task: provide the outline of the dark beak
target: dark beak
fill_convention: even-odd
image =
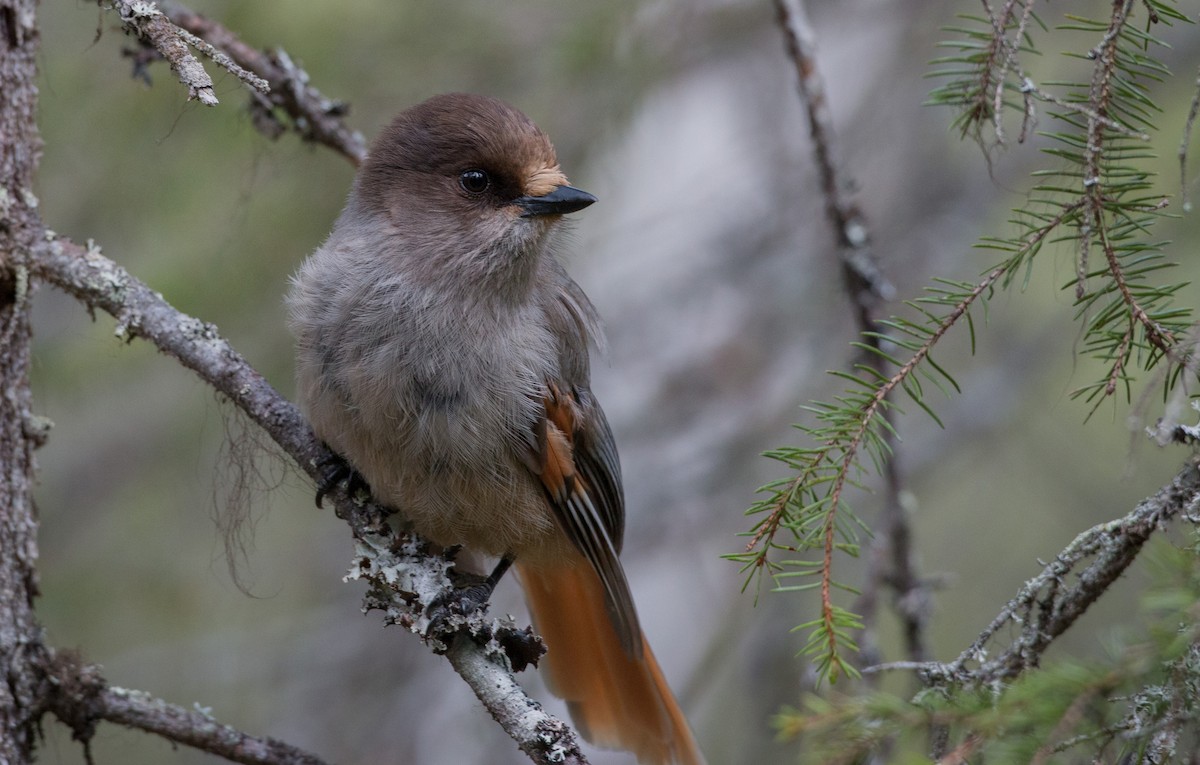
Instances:
[[[563,185],[542,196],[524,196],[515,200],[515,204],[522,208],[522,217],[568,214],[582,209],[597,201],[596,197],[584,191],[567,185]]]

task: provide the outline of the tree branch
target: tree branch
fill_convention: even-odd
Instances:
[[[303,138],[330,148],[344,156],[357,166],[366,157],[367,149],[363,136],[346,125],[344,118],[349,110],[346,103],[326,97],[310,84],[308,75],[281,47],[269,52],[259,50],[245,43],[225,27],[175,2],[163,2],[163,11],[171,21],[230,57],[237,65],[258,75],[269,84],[269,88],[251,93],[251,105],[256,127],[269,137],[276,138],[290,128]]]
[[[35,448],[45,440],[45,428],[33,414],[29,373],[31,366],[31,287],[27,265],[28,246],[41,234],[36,211],[38,202],[33,190],[42,144],[37,125],[38,102],[37,69],[40,39],[35,0],[0,0],[0,679],[0,763],[19,765],[30,762],[41,737],[35,713],[48,687],[41,667],[46,657],[43,630],[34,612],[34,601],[39,592],[38,557],[38,517],[32,496],[36,478]]]
[[[112,0],[111,8],[116,11],[125,29],[138,37],[142,42],[155,50],[168,62],[181,83],[188,88],[188,100],[197,100],[207,106],[216,106],[219,102],[214,92],[212,79],[199,61],[189,50],[187,42],[181,34],[179,29],[166,18],[153,2],[138,0]],[[101,8],[105,3],[100,0]]]
[[[72,729],[75,739],[87,746],[95,732],[96,721],[103,720],[154,733],[170,741],[205,751],[245,765],[327,765],[324,760],[284,742],[268,737],[254,737],[216,721],[207,710],[184,708],[164,701],[144,692],[111,686],[101,675],[98,666],[85,664],[72,652],[56,652],[47,664],[54,690],[49,704],[57,716]]]
[[[1152,534],[1177,517],[1194,518],[1200,503],[1200,467],[1192,460],[1166,485],[1123,517],[1082,532],[1034,577],[1027,582],[973,642],[953,662],[898,663],[874,669],[916,669],[934,686],[988,687],[997,682],[1009,681],[1039,664],[1044,653],[1057,638],[1067,631],[1131,564]],[[1016,626],[1017,634],[999,654],[987,649],[998,633],[1009,624]],[[1072,573],[1089,558],[1091,562],[1072,577]]]
[[[157,734],[165,739],[223,757],[233,762],[254,765],[269,763],[273,765],[326,765],[324,760],[277,739],[250,736],[228,725],[218,723],[207,711],[191,710],[163,701],[141,691],[108,686],[97,697],[97,717],[111,722]]]
[[[815,158],[821,178],[827,216],[832,224],[840,251],[839,256],[850,293],[856,305],[867,316],[860,316],[860,324],[869,324],[871,313],[883,302],[892,298],[895,291],[869,250],[869,230],[864,216],[847,190],[852,186],[843,172],[837,155],[831,114],[825,93],[824,82],[817,64],[815,35],[808,21],[802,0],[775,0],[779,22],[784,32],[788,51],[798,74],[801,99],[806,109]]]
[[[211,78],[188,46],[195,48],[249,87],[254,126],[272,140],[291,129],[306,140],[332,148],[357,166],[366,157],[366,144],[361,134],[346,125],[343,118],[348,112],[347,104],[325,97],[309,83],[309,76],[280,47],[271,52],[260,51],[246,44],[224,26],[173,2],[154,3],[143,0],[113,0],[111,6],[118,14],[124,27],[169,63],[178,78],[188,89],[189,97],[211,107],[218,103]]]
[[[100,309],[117,319],[116,335],[127,340],[140,336],[193,371],[257,423],[311,477],[317,480],[327,449],[317,441],[298,409],[286,400],[219,335],[215,327],[175,310],[165,299],[103,255],[92,242],[86,247],[47,232],[31,254],[32,275],[74,296],[91,309]],[[534,658],[522,643],[522,633],[508,623],[489,620],[481,611],[448,624],[447,630],[426,638],[436,651],[443,652],[502,727],[536,763],[586,763],[573,730],[528,697],[512,677],[511,668]],[[450,590],[447,559],[427,554],[425,544],[414,536],[398,534],[386,521],[387,510],[352,498],[341,485],[327,495],[335,502],[337,515],[347,521],[357,542],[356,576],[369,584],[366,608],[386,610],[387,620],[424,636],[430,625],[425,613],[431,603]]]

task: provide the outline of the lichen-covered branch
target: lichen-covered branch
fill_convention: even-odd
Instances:
[[[0,763],[20,765],[30,762],[40,738],[37,710],[47,688],[41,667],[46,655],[42,628],[33,609],[38,593],[38,519],[32,496],[36,472],[35,450],[46,435],[33,416],[29,374],[31,363],[30,296],[26,249],[39,232],[33,186],[42,146],[37,124],[38,94],[36,71],[40,43],[35,0],[0,0]]]
[[[161,7],[171,21],[230,58],[235,64],[263,78],[270,88],[250,94],[255,126],[272,139],[290,129],[308,140],[335,150],[357,166],[366,157],[366,144],[362,135],[348,126],[344,119],[349,109],[345,103],[324,96],[310,83],[308,74],[281,48],[263,51],[246,44],[224,26],[175,2],[164,2]]]
[[[214,92],[212,79],[198,59],[193,55],[179,29],[164,16],[155,3],[142,0],[112,0],[110,6],[118,15],[124,27],[167,60],[181,83],[188,88],[188,100],[196,100],[207,106],[214,106],[220,103]],[[99,3],[104,7],[104,0]]]
[[[138,337],[148,340],[160,350],[197,373],[254,420],[311,476],[323,452],[297,408],[287,401],[220,336],[215,326],[178,312],[166,300],[101,253],[99,247],[90,242],[85,246],[49,233],[36,247],[30,260],[33,276],[71,294],[91,309],[98,309],[111,315],[117,320],[115,335],[127,341]]]
[[[206,711],[181,707],[156,698],[142,691],[109,686],[104,688],[95,699],[96,718],[157,734],[170,741],[217,755],[232,762],[253,765],[268,763],[275,765],[325,765],[325,761],[277,739],[251,736],[216,720]]]
[[[88,746],[95,732],[97,723],[102,720],[153,733],[175,743],[195,748],[243,765],[327,765],[324,760],[284,742],[267,737],[255,737],[217,721],[208,710],[184,708],[154,697],[142,691],[121,688],[109,685],[96,666],[84,664],[74,653],[56,652],[48,663],[52,690],[49,705],[56,715],[71,728],[75,739]]]
[[[124,27],[136,36],[151,51],[167,61],[182,84],[188,88],[189,97],[209,106],[218,104],[210,75],[189,49],[193,48],[249,86],[254,126],[273,140],[290,129],[308,140],[330,147],[357,165],[366,157],[366,144],[361,134],[348,126],[343,119],[348,110],[347,104],[326,97],[310,84],[308,74],[281,49],[266,52],[250,47],[224,26],[173,2],[156,3],[145,0],[113,0],[107,5],[118,13]],[[103,7],[108,0],[99,0]]]
[[[516,682],[508,668],[521,669],[539,659],[545,649],[529,630],[518,630],[510,619],[486,620],[478,616],[462,617],[453,614],[445,630],[429,641],[439,653],[444,653],[457,672],[466,680],[483,705],[534,762],[587,765],[575,735],[565,723],[545,713],[540,704],[528,697]],[[414,537],[396,538],[386,526],[375,532],[358,535],[358,563],[348,576],[368,583],[367,609],[382,611],[385,620],[419,634],[427,634],[431,623],[424,608],[413,608],[412,600],[424,602],[422,594],[443,586],[450,561],[443,557],[425,554],[423,542]]]
[[[1038,666],[1047,649],[1079,619],[1129,567],[1150,537],[1177,517],[1194,517],[1200,507],[1200,468],[1191,460],[1170,482],[1123,517],[1083,531],[1019,590],[980,634],[953,662],[899,663],[883,668],[914,669],[922,673],[930,685],[953,687],[993,687],[994,683],[1010,681],[1025,671]],[[992,645],[1005,628],[1015,630],[1011,638],[1000,649]]]

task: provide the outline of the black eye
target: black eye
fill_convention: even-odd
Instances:
[[[460,186],[469,193],[474,194],[479,194],[487,190],[491,184],[489,176],[485,171],[477,169],[469,169],[461,173],[459,177]]]

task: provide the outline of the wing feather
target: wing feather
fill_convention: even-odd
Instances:
[[[607,611],[623,647],[631,656],[640,657],[642,652],[640,627],[626,578],[618,558],[623,526],[623,505],[620,479],[612,437],[602,413],[593,401],[585,411],[573,393],[563,393],[556,384],[550,383],[544,402],[545,416],[535,428],[538,446],[536,460],[526,460],[540,480],[550,505],[566,535],[596,571],[604,588]]]

